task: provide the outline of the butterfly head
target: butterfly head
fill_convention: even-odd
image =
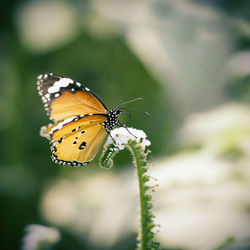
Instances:
[[[118,107],[116,108],[115,108],[111,110],[106,113],[107,119],[103,124],[104,128],[109,131],[113,129],[117,124],[118,123],[118,119],[117,119],[120,114],[121,114],[122,110],[122,109]]]

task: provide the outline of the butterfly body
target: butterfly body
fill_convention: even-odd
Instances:
[[[107,131],[111,131],[117,124],[118,123],[118,119],[117,119],[121,112],[121,109],[120,108],[116,108],[111,110],[106,113],[107,119],[103,124],[102,124]]]
[[[41,127],[40,135],[50,140],[52,155],[52,159],[55,163],[72,166],[82,166],[88,164],[95,156],[107,133],[117,125],[119,116],[122,110],[119,108],[108,110],[100,98],[86,87],[77,82],[73,81],[72,79],[50,73],[52,74],[43,74],[38,76],[37,83],[38,91],[44,104],[47,114],[53,122],[47,126]]]

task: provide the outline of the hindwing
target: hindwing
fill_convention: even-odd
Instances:
[[[50,139],[51,143],[52,156],[52,160],[57,163],[64,165],[77,166],[81,166],[89,163],[93,159],[102,143],[104,139],[106,134],[106,130],[101,124],[106,121],[106,117],[103,115],[99,115],[97,114],[95,115],[77,116],[63,121],[58,123],[54,126],[43,127],[41,130],[41,134],[45,137]]]

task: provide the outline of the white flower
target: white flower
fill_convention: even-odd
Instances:
[[[44,249],[48,249],[49,246],[53,245],[59,241],[60,239],[60,232],[55,228],[43,226],[41,225],[40,225],[33,224],[29,225],[25,228],[26,232],[26,234],[23,239],[22,250],[29,250]]]
[[[151,145],[151,142],[145,138],[147,138],[147,135],[143,132],[145,131],[135,129],[133,128],[129,128],[119,127],[121,128],[116,128],[110,132],[110,135],[112,136],[109,136],[105,144],[105,148],[106,147],[111,144],[114,144],[114,145],[117,149],[118,150],[123,150],[125,145],[130,141],[130,140],[135,141],[143,148],[144,148]],[[115,144],[114,143],[115,140]]]

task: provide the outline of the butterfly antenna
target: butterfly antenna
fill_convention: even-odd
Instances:
[[[119,107],[121,107],[129,103],[134,102],[140,100],[144,100],[144,99],[140,97],[141,98],[135,98],[137,99],[130,100],[121,104]]]
[[[131,108],[125,107],[127,108],[122,108],[125,109],[130,110],[138,112],[143,113],[146,115],[151,116],[149,113],[144,111],[132,108]]]

